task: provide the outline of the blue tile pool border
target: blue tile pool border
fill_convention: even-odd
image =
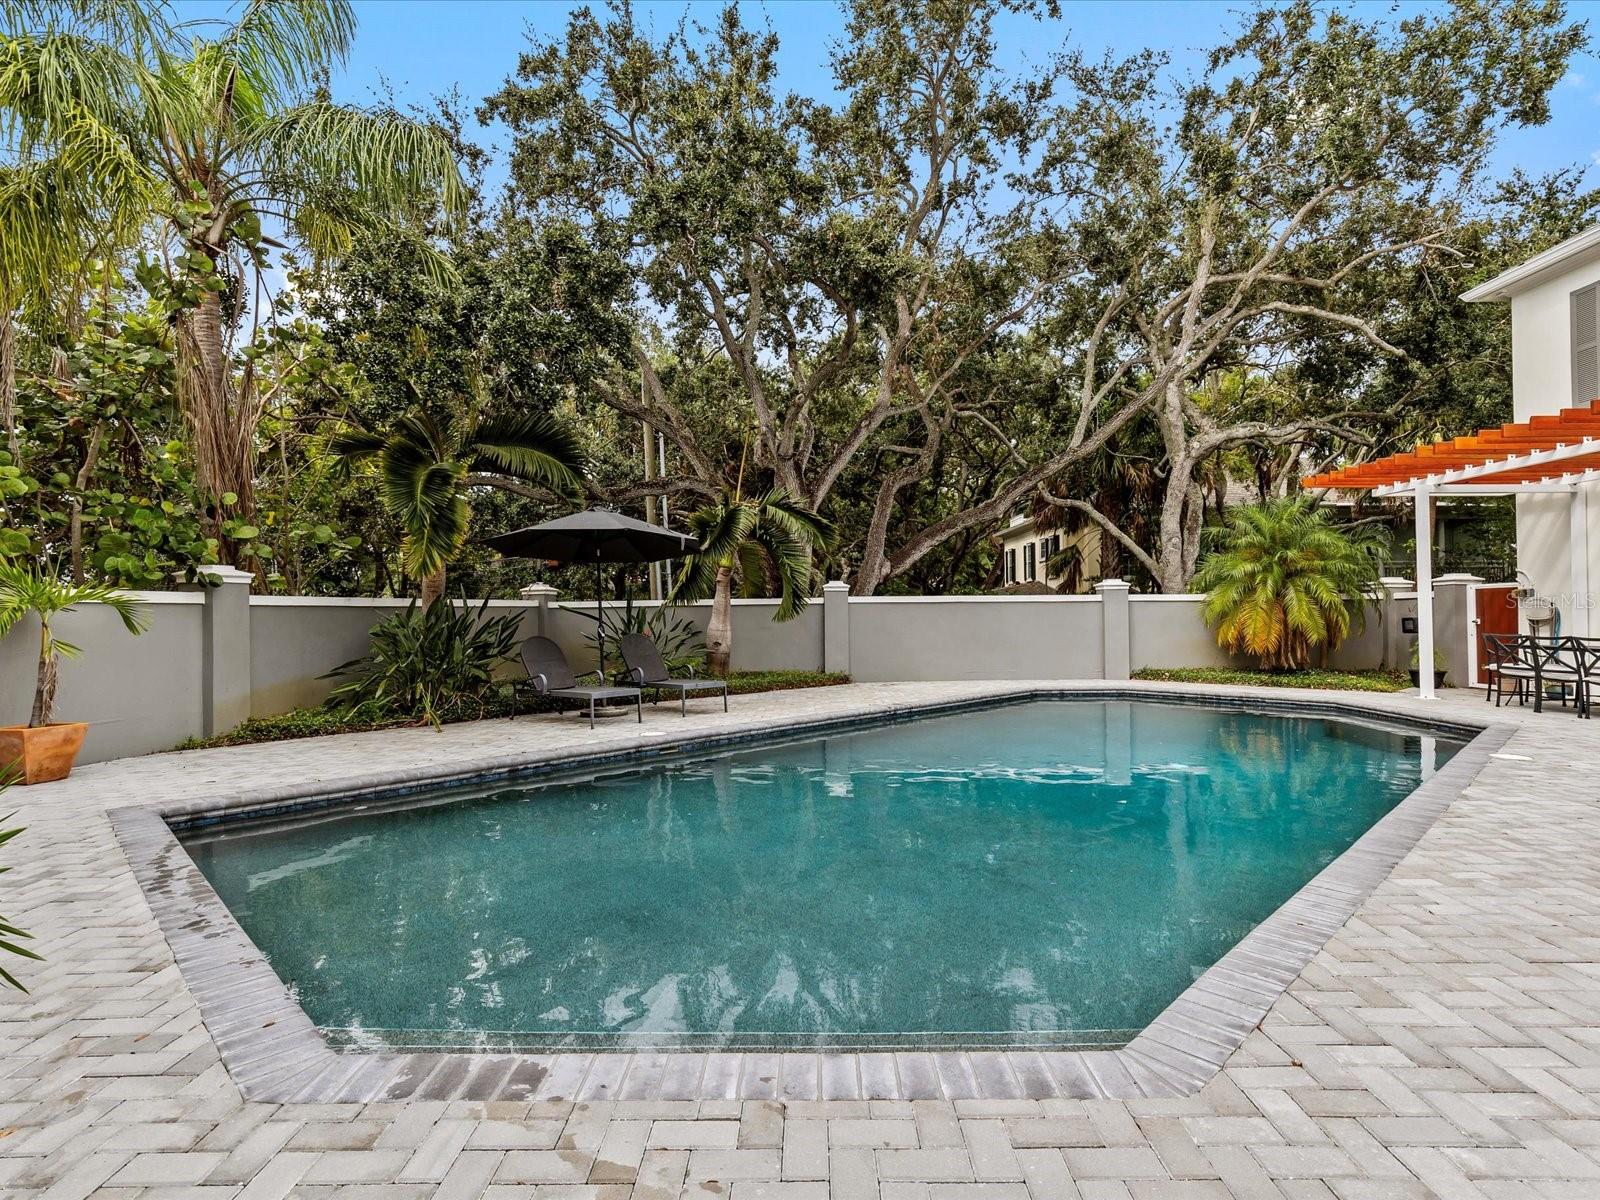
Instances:
[[[959,701],[912,705],[720,734],[703,734],[602,753],[575,751],[531,761],[346,787],[113,809],[109,819],[229,1072],[247,1099],[282,1102],[366,1102],[403,1099],[783,1099],[1137,1098],[1190,1096],[1213,1077],[1325,943],[1340,929],[1511,736],[1513,726],[1427,719],[1355,700],[1223,695],[1197,690],[1148,690],[1112,686],[1026,686]],[[315,1026],[184,850],[176,834],[390,800],[448,785],[548,779],[583,771],[624,770],[682,756],[755,746],[1037,700],[1131,701],[1333,718],[1464,741],[1462,749],[1224,955],[1121,1049],[972,1048],[885,1052],[604,1050],[540,1054],[487,1051],[400,1052],[335,1050]]]

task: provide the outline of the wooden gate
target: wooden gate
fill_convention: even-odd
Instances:
[[[1470,633],[1472,643],[1469,654],[1471,669],[1470,686],[1477,686],[1483,681],[1485,661],[1484,640],[1486,635],[1497,634],[1514,635],[1519,631],[1518,612],[1515,595],[1515,584],[1485,584],[1472,586],[1473,600]]]

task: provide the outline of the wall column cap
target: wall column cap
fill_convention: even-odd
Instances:
[[[519,595],[522,599],[531,600],[537,600],[541,598],[553,598],[559,594],[559,589],[547,583],[538,582],[527,586],[520,590]]]
[[[831,592],[843,592],[848,593],[849,587],[844,581],[834,580],[825,583],[822,590],[826,593]]]
[[[1380,577],[1378,582],[1384,589],[1392,593],[1411,589],[1414,585],[1412,580],[1404,577],[1390,576]]]
[[[1107,578],[1094,585],[1095,592],[1119,591],[1126,592],[1131,591],[1131,584],[1119,578]]]
[[[1448,573],[1435,578],[1434,583],[1435,587],[1449,585],[1470,585],[1484,582],[1483,578],[1472,574],[1464,573]]]
[[[195,575],[201,578],[190,581],[181,572],[176,576],[179,588],[183,590],[199,590],[221,585],[236,584],[252,585],[256,579],[254,573],[228,565],[215,564],[195,568]]]

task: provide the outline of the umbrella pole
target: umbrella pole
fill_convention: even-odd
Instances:
[[[597,556],[595,564],[597,607],[597,642],[599,650],[599,678],[600,686],[606,686],[606,678],[604,672],[605,639],[604,632],[603,599],[603,584],[602,565]]]

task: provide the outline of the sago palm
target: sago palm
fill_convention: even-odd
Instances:
[[[250,295],[249,281],[275,245],[263,225],[275,220],[316,256],[345,250],[357,230],[461,204],[462,187],[447,138],[391,110],[370,110],[331,103],[320,82],[350,51],[356,20],[348,0],[250,0],[231,23],[164,26],[158,9],[135,0],[2,0],[9,31],[0,36],[0,133],[10,162],[47,165],[69,189],[62,206],[71,210],[89,196],[106,211],[136,211],[159,222],[175,246],[181,398],[193,429],[198,483],[215,507],[212,524],[220,526],[225,497],[243,519],[253,510],[254,434],[259,410],[246,373],[236,378],[230,345]],[[21,227],[28,211],[18,210],[7,222]],[[40,178],[15,182],[40,190]]]
[[[1212,548],[1194,577],[1193,588],[1208,594],[1202,611],[1223,649],[1253,657],[1269,670],[1292,670],[1310,667],[1314,650],[1330,651],[1365,620],[1365,599],[1378,577],[1383,535],[1373,533],[1349,534],[1330,525],[1325,512],[1305,497],[1294,497],[1264,504],[1234,508],[1210,534]]]
[[[826,543],[834,533],[830,523],[779,489],[751,498],[734,490],[689,516],[689,526],[701,544],[697,552],[685,558],[670,598],[674,601],[712,600],[712,610],[705,635],[708,668],[714,675],[727,676],[731,660],[732,640],[731,601],[735,585],[758,594],[777,592],[781,600],[774,619],[787,622],[806,608],[812,585],[812,552]]]
[[[424,609],[443,593],[447,566],[467,537],[470,527],[469,490],[484,486],[526,495],[528,484],[571,499],[580,493],[584,455],[573,432],[554,418],[534,411],[482,418],[465,414],[442,420],[419,404],[384,431],[353,429],[334,435],[329,448],[346,470],[360,463],[375,463],[384,504],[403,530],[401,557],[404,570],[420,582]]]

